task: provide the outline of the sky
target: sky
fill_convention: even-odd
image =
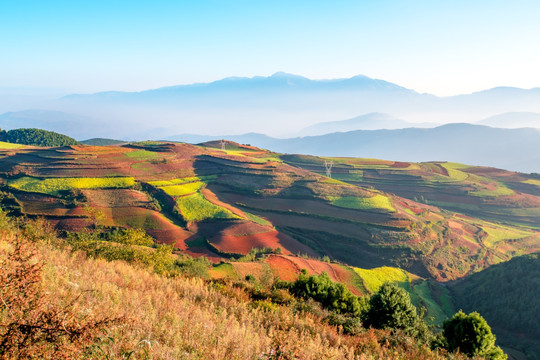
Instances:
[[[537,40],[540,35],[540,1],[470,1],[386,1],[250,0],[242,1],[210,0],[168,1],[109,0],[75,1],[32,1],[0,0],[0,94],[14,92],[88,93],[108,90],[137,91],[165,86],[211,81],[231,76],[267,76],[279,71],[302,75],[313,79],[344,78],[360,74],[392,82],[408,88],[441,96],[469,93],[497,86],[540,87],[540,47]]]

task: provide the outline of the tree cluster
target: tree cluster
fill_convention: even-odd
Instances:
[[[50,131],[39,129],[30,128],[28,129],[16,129],[7,131],[3,130],[0,131],[0,141],[19,144],[36,146],[47,147],[56,147],[74,145],[79,143],[74,139],[65,135]]]
[[[329,318],[331,323],[343,325],[360,324],[365,328],[399,330],[423,343],[429,343],[434,347],[444,348],[451,352],[458,352],[470,356],[481,356],[486,359],[497,360],[503,360],[507,358],[499,346],[495,346],[495,337],[485,319],[475,312],[467,315],[460,311],[443,323],[444,331],[437,336],[432,333],[423,319],[423,314],[419,314],[406,290],[396,285],[388,283],[383,284],[377,293],[373,294],[369,299],[355,296],[343,284],[334,282],[330,278],[326,273],[308,276],[304,270],[296,281],[288,286],[289,290],[295,297],[314,300],[333,313]],[[357,331],[357,326],[349,327]]]

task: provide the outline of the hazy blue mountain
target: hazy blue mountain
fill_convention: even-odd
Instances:
[[[301,130],[299,135],[306,136],[321,135],[336,132],[345,132],[357,130],[399,129],[413,127],[432,127],[438,125],[433,123],[411,123],[401,119],[392,116],[388,114],[380,113],[375,112],[358,116],[354,118],[340,121],[331,121],[314,124]]]
[[[233,141],[242,144],[252,145],[261,147],[266,148],[271,148],[267,146],[279,146],[276,144],[283,140],[270,137],[266,135],[255,133],[246,133],[248,134],[234,135],[211,136],[209,135],[183,134],[167,137],[162,140],[182,142],[194,144],[198,144],[203,143],[208,141],[225,139]]]
[[[165,128],[168,134],[183,133],[215,135],[222,134],[255,132],[281,137],[289,137],[312,125],[335,119],[352,119],[360,114],[383,113],[414,123],[437,123],[474,122],[496,113],[515,112],[540,112],[540,89],[523,89],[500,87],[465,95],[441,97],[420,93],[386,81],[360,76],[345,79],[313,80],[301,76],[283,73],[278,73],[267,77],[232,77],[212,82],[166,87],[138,92],[107,92],[85,95],[72,95],[64,97],[53,105],[67,112],[85,113],[92,117],[106,120],[115,138],[133,138],[134,134],[117,132],[115,124],[123,121],[131,132],[139,128],[139,134],[151,128]],[[372,125],[354,128],[338,124],[333,124],[344,128],[330,129],[314,133],[363,129],[373,129]],[[397,128],[407,126],[395,123],[380,127]]]
[[[106,134],[107,131],[105,125],[89,117],[58,111],[32,109],[23,111],[12,112],[8,112],[0,115],[0,128],[7,130],[22,128],[37,128],[60,133],[67,135],[76,139],[87,138],[91,136],[96,136],[100,134]]]
[[[137,140],[170,136],[174,134],[200,134],[221,136],[225,134],[262,133],[276,137],[281,137],[375,128],[365,119],[351,120],[360,114],[383,113],[413,123],[438,123],[475,122],[497,113],[522,112],[540,113],[540,89],[524,89],[501,87],[464,95],[441,97],[420,93],[386,81],[360,76],[343,79],[315,80],[292,74],[277,73],[267,77],[231,77],[212,82],[165,87],[137,92],[124,92],[112,91],[93,94],[68,95],[47,103],[43,108],[90,118],[90,120],[72,119],[64,123],[33,115],[34,123],[23,126],[37,127],[63,132],[78,139],[97,137]],[[328,124],[326,130],[303,134],[301,130],[319,123],[324,123],[337,119],[350,119],[350,122]],[[378,128],[401,128],[406,126],[394,122]],[[61,117],[59,113],[52,117]]]
[[[322,156],[342,156],[376,158],[400,161],[451,161],[474,165],[489,166],[516,171],[540,173],[540,130],[528,128],[514,129],[501,129],[478,125],[458,123],[445,125],[434,128],[413,128],[389,130],[363,130],[314,136],[278,139],[258,134],[247,134],[235,136],[225,136],[226,139],[258,146],[279,152],[317,155]],[[223,137],[192,137],[197,142],[219,139]],[[183,141],[189,142],[186,135]]]
[[[84,140],[79,142],[86,145],[99,146],[108,146],[115,145],[124,144],[127,142],[120,140],[111,139],[103,138],[93,138],[91,139]]]
[[[496,115],[477,122],[478,124],[501,128],[524,128],[522,127],[540,128],[540,113],[528,112],[510,112]]]

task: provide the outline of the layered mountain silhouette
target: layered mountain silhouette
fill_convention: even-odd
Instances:
[[[510,112],[493,116],[480,121],[477,124],[485,125],[494,127],[505,128],[524,128],[522,127],[540,128],[540,113],[526,112]]]
[[[338,132],[324,135],[278,139],[259,134],[250,134],[226,136],[225,138],[241,143],[257,146],[284,153],[299,153],[323,156],[344,156],[368,158],[381,158],[402,161],[449,161],[488,166],[523,172],[540,172],[540,130],[531,128],[511,129],[502,129],[479,125],[459,123],[425,129],[413,128],[389,130],[361,130],[346,132]],[[216,137],[184,134],[167,139],[195,143],[222,138]]]

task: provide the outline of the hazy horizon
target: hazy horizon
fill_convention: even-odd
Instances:
[[[540,73],[536,70],[540,52],[534,45],[540,26],[537,21],[540,10],[540,3],[522,0],[509,3],[502,1],[455,1],[450,3],[385,1],[290,2],[210,1],[161,1],[155,2],[131,1],[76,3],[66,1],[44,2],[11,2],[0,5],[0,42],[4,50],[0,63],[0,86],[4,88],[33,89],[54,89],[67,93],[93,93],[103,91],[139,91],[161,87],[213,81],[230,76],[268,76],[280,70],[314,79],[347,78],[360,74],[398,84],[419,92],[445,96],[470,93],[499,86],[530,88],[540,86]]]

